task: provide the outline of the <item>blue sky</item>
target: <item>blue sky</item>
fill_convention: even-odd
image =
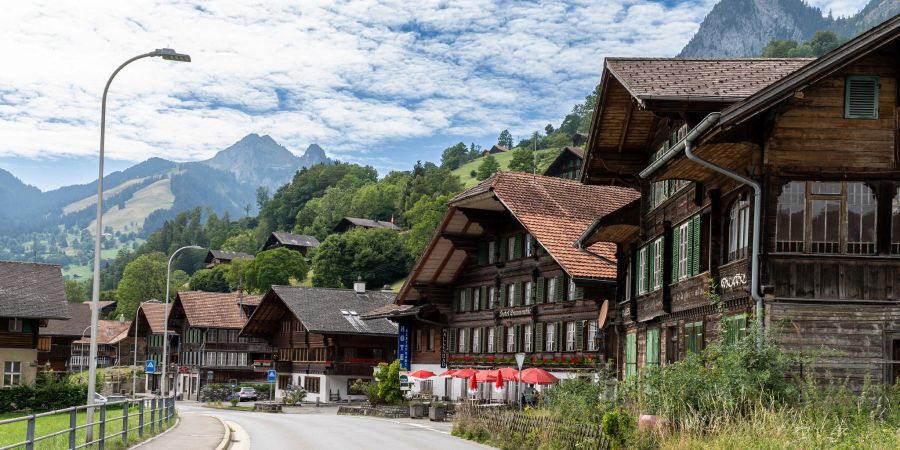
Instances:
[[[153,156],[179,161],[205,159],[251,132],[268,134],[297,154],[316,142],[333,158],[372,165],[382,173],[394,169],[407,169],[417,160],[437,160],[442,149],[459,141],[490,146],[503,128],[520,137],[559,120],[598,83],[604,56],[673,56],[687,43],[716,0],[654,1],[621,0],[553,2],[514,2],[481,0],[419,1],[186,2],[137,0],[125,2],[16,2],[5,5],[0,21],[0,40],[5,62],[0,74],[0,167],[43,189],[92,181],[96,176],[100,94],[110,72],[127,57],[163,46],[192,54],[191,65],[144,59],[126,68],[116,79],[110,94],[107,136],[108,168],[116,170]],[[866,0],[815,0],[809,3],[845,16],[864,6]]]

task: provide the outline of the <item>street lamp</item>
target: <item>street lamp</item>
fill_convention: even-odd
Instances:
[[[104,165],[105,135],[106,101],[109,88],[115,76],[127,65],[139,59],[150,57],[161,57],[167,60],[186,62],[190,62],[190,56],[186,54],[180,54],[171,49],[163,48],[133,57],[127,60],[115,69],[108,80],[103,91],[101,113],[101,126],[99,160],[98,189],[96,215],[95,249],[94,258],[91,324],[92,328],[89,357],[89,377],[87,395],[87,418],[89,422],[93,422],[93,410],[96,376],[97,340],[97,325],[99,317],[100,271],[102,236],[103,187]],[[87,427],[87,441],[92,441],[93,427]]]
[[[83,339],[84,341],[85,333],[93,327],[89,326],[84,329],[80,340],[82,341],[80,345],[80,350],[79,369],[79,373],[83,372],[84,368],[83,353],[84,348],[84,344]]]
[[[161,387],[160,391],[163,396],[166,396],[167,391],[166,380],[167,356],[168,342],[168,332],[169,306],[169,296],[170,284],[171,266],[173,259],[180,251],[188,249],[202,249],[204,248],[196,245],[188,245],[180,248],[173,252],[168,261],[167,270],[164,321],[163,346],[161,380]]]

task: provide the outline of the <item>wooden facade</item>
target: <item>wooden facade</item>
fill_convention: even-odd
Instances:
[[[600,119],[594,122],[584,180],[589,183],[628,182],[641,186],[642,196],[638,215],[620,211],[606,217],[591,231],[591,238],[618,242],[621,325],[625,338],[620,350],[620,372],[629,376],[644,366],[678,360],[691,351],[699,351],[723,333],[732,340],[744,335],[756,311],[750,295],[753,190],[687,158],[678,143],[709,113],[721,113],[717,123],[696,140],[695,155],[758,182],[762,188],[760,269],[766,331],[788,350],[815,359],[814,366],[797,369],[847,380],[857,386],[866,380],[896,383],[900,374],[900,196],[900,101],[897,84],[900,73],[900,18],[895,18],[836,50],[740,97],[712,107],[701,93],[666,102],[635,98],[623,103],[614,93],[629,83],[629,74],[604,72],[608,95],[600,98]],[[636,131],[608,117],[626,114],[634,107],[655,126],[643,133],[645,145],[637,145]],[[609,136],[594,135],[618,127],[623,156],[603,165],[605,154],[618,151]],[[646,180],[637,174],[674,147],[673,156]],[[623,159],[643,161],[637,165],[618,164]]]

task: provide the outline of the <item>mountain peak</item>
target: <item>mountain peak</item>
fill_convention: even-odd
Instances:
[[[200,163],[211,167],[231,173],[241,182],[256,186],[264,186],[273,191],[291,177],[299,169],[327,161],[324,150],[316,144],[310,145],[303,156],[299,157],[275,141],[271,136],[252,133],[245,136],[227,148],[219,152],[213,157]]]
[[[324,160],[326,159],[326,155],[324,150],[317,144],[313,143],[308,146],[304,154],[304,157],[309,158],[316,158]]]

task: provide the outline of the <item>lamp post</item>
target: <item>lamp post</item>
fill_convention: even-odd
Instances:
[[[161,378],[160,393],[165,397],[167,393],[166,370],[168,363],[167,359],[168,339],[169,300],[171,265],[174,258],[177,254],[183,250],[190,249],[202,249],[204,248],[196,245],[190,245],[179,248],[173,252],[168,261],[167,269],[164,317],[163,350],[161,366]]]
[[[106,105],[108,90],[115,76],[127,65],[139,59],[150,57],[160,57],[166,60],[184,62],[191,62],[190,55],[178,53],[172,49],[162,48],[130,58],[116,68],[105,85],[102,98],[101,115],[101,128],[100,139],[98,187],[96,217],[95,250],[94,257],[92,303],[91,320],[92,331],[91,335],[89,359],[89,377],[87,393],[87,420],[93,423],[93,410],[96,376],[97,340],[96,332],[99,315],[100,273],[102,234],[103,190]],[[93,427],[87,427],[86,436],[88,442],[92,441]]]
[[[83,362],[84,345],[83,341],[87,330],[91,329],[91,326],[89,326],[84,329],[82,334],[81,337],[80,352],[79,367],[79,373],[83,372],[84,370],[84,360]]]

